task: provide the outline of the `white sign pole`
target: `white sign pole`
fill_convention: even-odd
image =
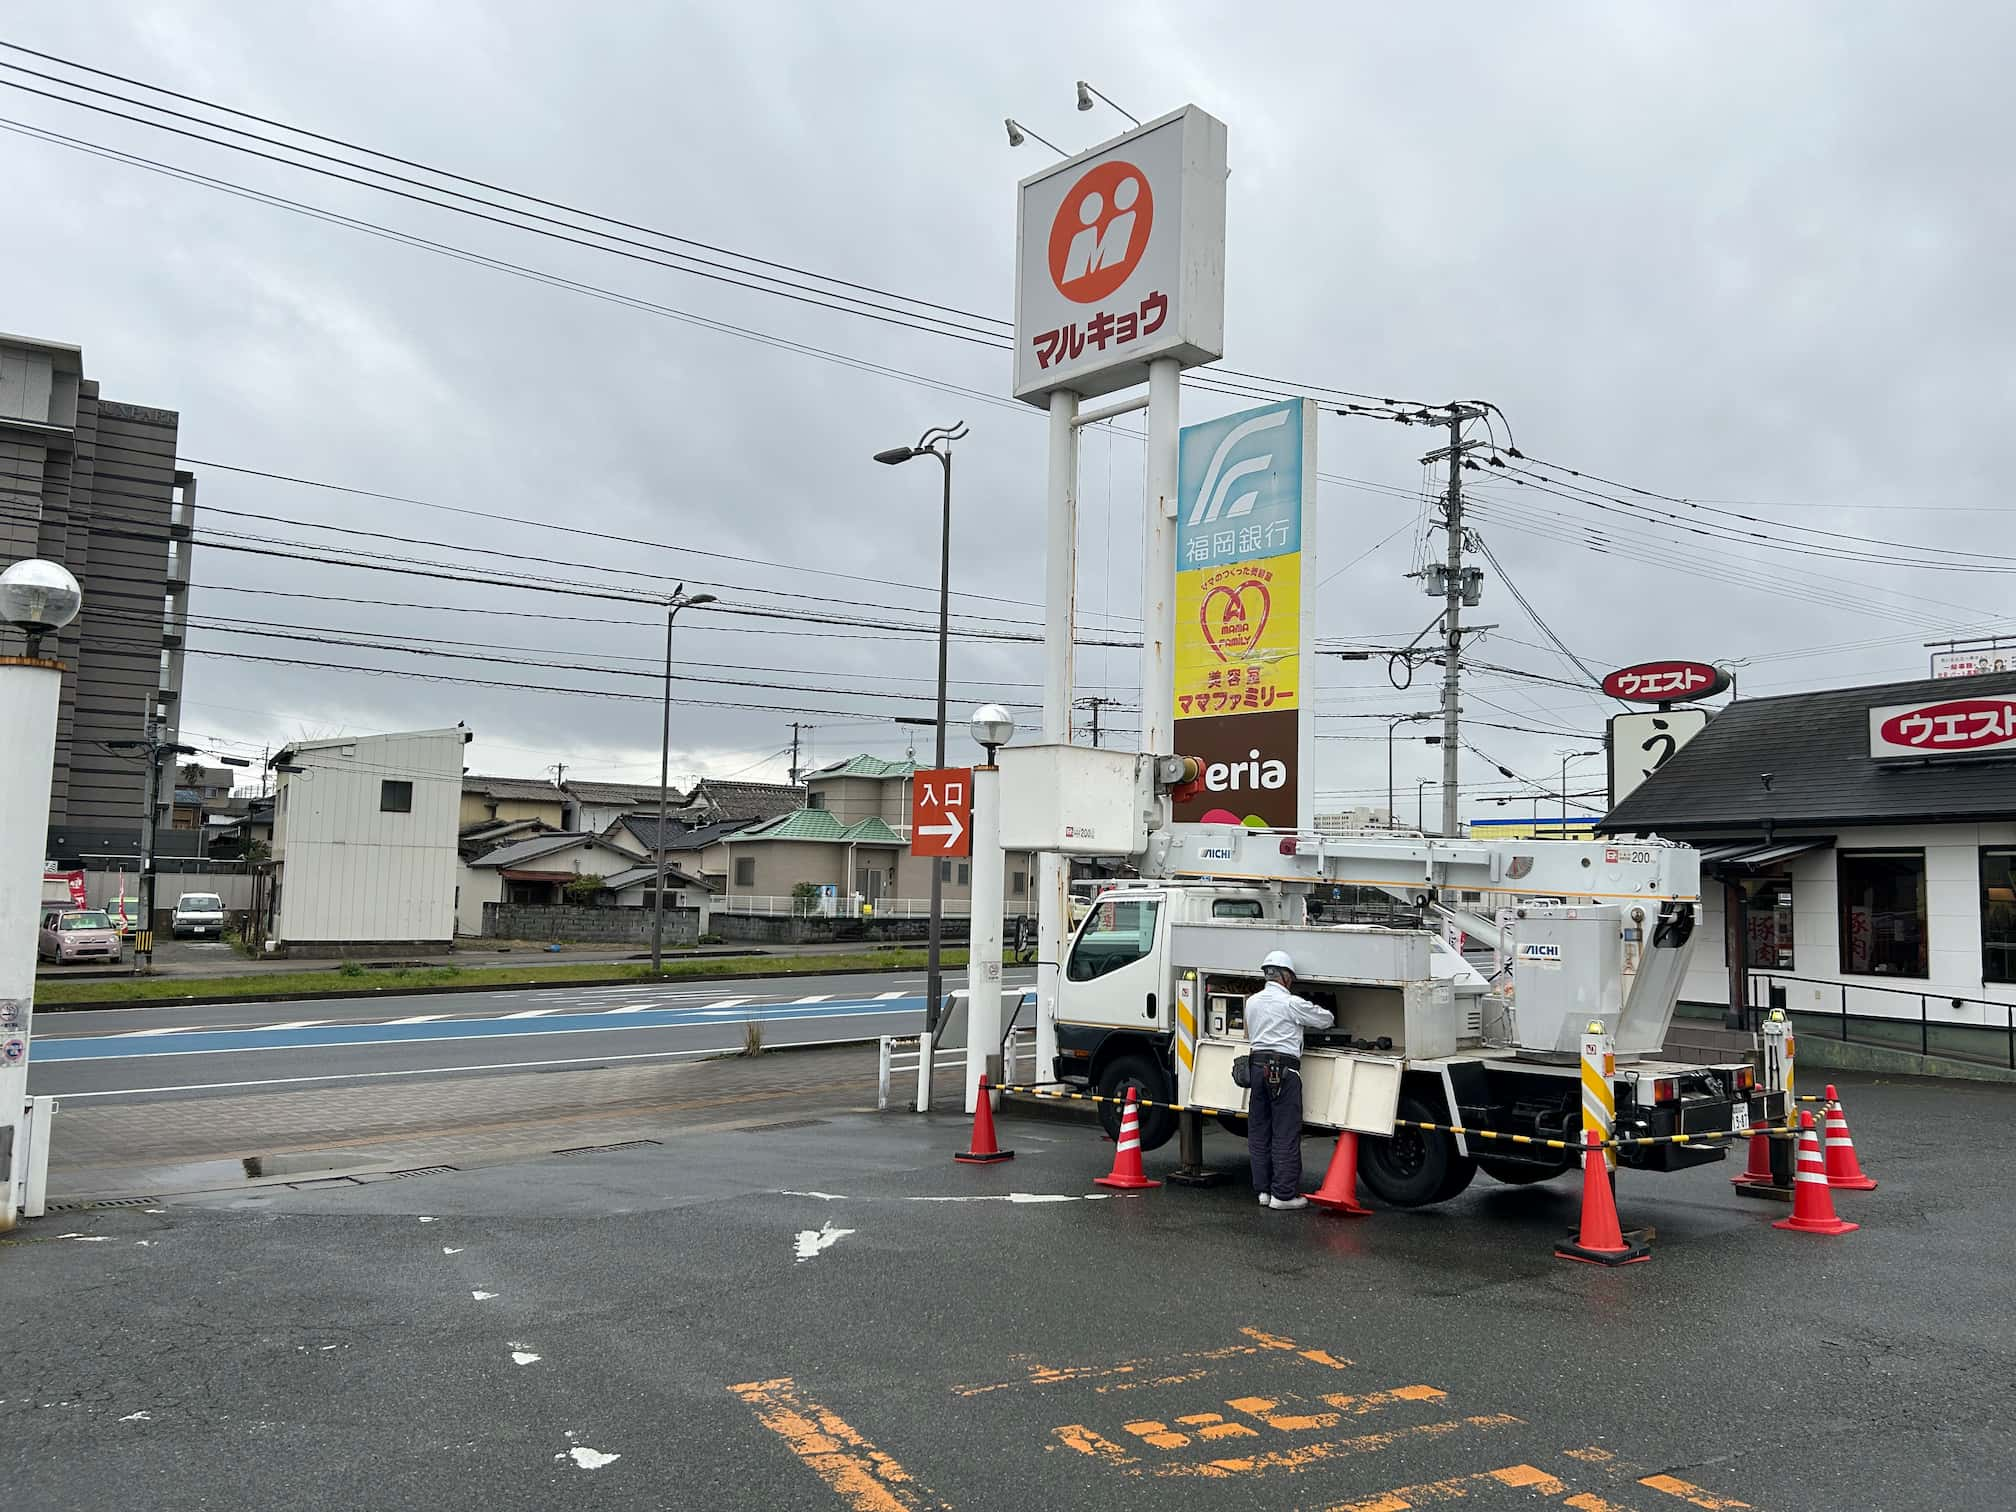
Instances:
[[[0,1176],[0,1232],[11,1230],[27,1206],[33,1124],[28,1113],[27,1074],[37,949],[36,944],[58,709],[63,667],[57,660],[0,656],[0,772],[7,774],[0,786]]]
[[[967,1113],[976,1110],[979,1077],[988,1069],[989,1059],[1001,1053],[1001,976],[1004,897],[1004,855],[1000,842],[1001,827],[1000,772],[992,762],[973,768],[970,918],[967,1018],[967,1057],[964,1104]]]
[[[1045,659],[1042,730],[1045,743],[1069,744],[1074,686],[1075,585],[1079,437],[1075,422],[1080,404],[1076,392],[1059,389],[1049,394],[1049,455],[1046,521]],[[1065,856],[1046,850],[1038,856],[1038,989],[1034,1080],[1047,1082],[1057,1075],[1056,1009],[1061,981],[1061,965],[1069,934],[1069,865]]]
[[[1158,755],[1175,754],[1174,663],[1181,362],[1171,357],[1150,362],[1146,457],[1146,497],[1143,568],[1143,649],[1141,669],[1141,751]]]

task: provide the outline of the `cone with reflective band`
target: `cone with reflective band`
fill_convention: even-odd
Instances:
[[[1594,1130],[1585,1130],[1584,1180],[1581,1222],[1577,1235],[1555,1248],[1556,1257],[1607,1266],[1617,1266],[1649,1260],[1649,1248],[1642,1242],[1628,1241],[1621,1231],[1605,1155],[1599,1136]]]
[[[1127,1091],[1112,1171],[1107,1176],[1095,1178],[1096,1185],[1123,1190],[1138,1190],[1158,1187],[1160,1182],[1146,1178],[1142,1162],[1137,1089],[1130,1085]]]
[[[995,1163],[1013,1158],[1013,1152],[998,1147],[994,1124],[988,1081],[984,1073],[979,1077],[973,1127],[968,1151],[955,1154],[953,1158],[960,1163]]]
[[[1737,1187],[1755,1186],[1768,1187],[1775,1185],[1775,1179],[1771,1170],[1770,1138],[1763,1134],[1753,1134],[1748,1142],[1748,1162],[1744,1172],[1731,1178],[1732,1184]]]
[[[1774,1228],[1821,1234],[1841,1234],[1857,1229],[1859,1225],[1841,1220],[1835,1212],[1814,1118],[1811,1113],[1802,1111],[1800,1116],[1801,1134],[1798,1147],[1793,1215],[1773,1224]]]
[[[1824,1147],[1826,1172],[1830,1188],[1864,1191],[1876,1189],[1877,1182],[1861,1170],[1850,1135],[1845,1115],[1834,1085],[1827,1086],[1824,1107]]]
[[[1324,1179],[1319,1189],[1309,1195],[1309,1201],[1318,1207],[1350,1216],[1371,1216],[1373,1211],[1361,1205],[1356,1198],[1358,1153],[1356,1133],[1347,1130],[1340,1133]]]

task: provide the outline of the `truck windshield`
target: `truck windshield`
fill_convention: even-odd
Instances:
[[[220,912],[222,908],[221,899],[216,895],[198,895],[184,896],[179,903],[180,910],[184,912]]]
[[[1143,958],[1152,950],[1160,901],[1152,899],[1109,898],[1095,905],[1072,950],[1066,974],[1071,981],[1090,981]]]
[[[105,930],[112,928],[108,915],[102,911],[78,911],[62,915],[58,927],[64,931]]]

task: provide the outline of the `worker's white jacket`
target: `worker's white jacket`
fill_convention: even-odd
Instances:
[[[1303,1028],[1327,1029],[1335,1022],[1329,1011],[1291,992],[1277,982],[1269,981],[1261,990],[1248,998],[1245,1004],[1245,1020],[1249,1043],[1252,1051],[1269,1051],[1299,1058],[1303,1051]]]

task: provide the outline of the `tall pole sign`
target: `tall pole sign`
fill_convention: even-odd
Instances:
[[[1071,741],[1077,475],[1080,398],[1149,383],[1147,467],[1148,505],[1144,534],[1143,748],[1173,755],[1171,681],[1178,385],[1181,368],[1216,360],[1223,350],[1227,135],[1224,123],[1189,105],[1037,172],[1018,186],[1015,340],[1011,384],[1015,397],[1047,409],[1049,418],[1043,738],[1059,745]],[[1037,1064],[1047,1076],[1056,1052],[1054,1012],[1068,921],[1068,870],[1061,855],[1039,857]]]
[[[1274,828],[1313,828],[1313,719],[1301,714],[1301,693],[1314,630],[1314,601],[1302,589],[1313,578],[1317,415],[1312,401],[1296,400],[1245,411],[1182,430],[1176,585],[1177,626],[1174,689],[1178,753],[1197,757],[1203,765],[1201,789],[1175,807],[1174,820]]]

